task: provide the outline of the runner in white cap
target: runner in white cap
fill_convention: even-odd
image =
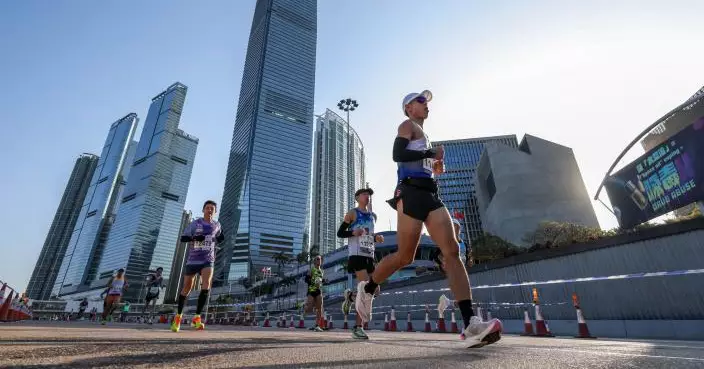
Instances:
[[[423,224],[442,252],[450,288],[458,304],[465,326],[462,337],[470,341],[468,347],[479,347],[499,341],[502,330],[502,323],[496,319],[485,322],[473,312],[469,280],[465,267],[459,258],[459,247],[450,215],[438,195],[438,188],[434,176],[444,173],[444,150],[442,146],[431,148],[430,141],[423,129],[423,125],[428,116],[428,103],[432,98],[432,93],[426,90],[420,93],[409,93],[402,101],[402,111],[409,118],[400,124],[393,148],[393,160],[398,164],[398,183],[393,198],[387,202],[397,211],[397,229],[398,251],[382,259],[368,280],[358,284],[355,304],[357,311],[364,321],[369,321],[372,311],[373,295],[379,283],[383,282],[399,269],[413,262],[420,240]]]

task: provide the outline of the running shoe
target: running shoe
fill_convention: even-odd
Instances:
[[[315,326],[313,330],[313,331],[318,332],[323,332],[324,330],[319,326]]]
[[[174,332],[179,332],[182,319],[182,315],[181,314],[177,314],[174,318],[171,325],[171,330]]]
[[[445,311],[452,303],[452,301],[443,294],[443,295],[440,296],[437,309],[439,310],[437,311]]]
[[[352,337],[356,339],[369,339],[368,335],[366,333],[363,328],[364,327],[354,327],[352,333]]]
[[[355,308],[364,323],[370,321],[370,317],[372,312],[372,304],[374,297],[373,295],[366,292],[365,287],[368,282],[366,281],[360,281],[357,287],[357,294],[355,302]]]
[[[344,291],[344,301],[342,305],[342,310],[343,314],[347,315],[349,314],[352,301],[351,298],[352,292],[349,288]]]
[[[482,321],[480,317],[476,316],[472,316],[469,325],[463,332],[469,344],[468,348],[479,348],[496,342],[500,340],[503,327],[499,319],[493,319],[487,322]]]
[[[205,323],[203,323],[200,315],[195,315],[192,320],[191,325],[191,326],[197,330],[204,330],[205,328]]]

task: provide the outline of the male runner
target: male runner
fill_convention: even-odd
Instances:
[[[215,259],[215,245],[223,242],[225,238],[222,232],[220,224],[213,219],[217,205],[214,201],[209,200],[204,203],[203,210],[204,216],[191,222],[181,237],[181,242],[189,243],[187,260],[184,273],[183,289],[179,295],[177,313],[172,322],[171,331],[179,332],[182,318],[182,314],[187,297],[193,287],[196,273],[201,276],[201,289],[197,304],[196,313],[192,320],[191,325],[198,330],[206,329],[201,319],[201,313],[208,299],[212,281],[213,267]]]
[[[79,309],[78,320],[83,320],[85,312],[87,308],[89,303],[87,298],[84,298],[79,305]]]
[[[348,263],[347,272],[355,274],[357,282],[366,281],[375,268],[375,261],[374,257],[375,243],[382,243],[384,240],[383,236],[374,233],[374,224],[377,216],[369,209],[370,199],[374,191],[370,188],[364,188],[356,191],[355,196],[358,206],[348,211],[337,232],[337,236],[341,238],[348,238]],[[357,313],[356,323],[352,331],[353,338],[360,339],[369,339],[364,331],[362,317]],[[348,289],[344,292],[345,298],[342,309],[346,316],[349,312],[353,293]]]
[[[104,301],[104,309],[102,315],[102,320],[101,324],[105,325],[107,321],[108,317],[112,317],[113,312],[120,302],[123,291],[125,289],[129,286],[124,275],[125,270],[122,268],[117,271],[116,276],[111,277],[107,285],[107,294]]]
[[[322,257],[319,255],[314,258],[314,264],[305,278],[305,280],[308,285],[307,300],[305,306],[305,314],[310,314],[311,310],[315,309],[316,317],[316,322],[312,329],[313,331],[321,332],[324,330],[323,305],[322,286],[324,282],[322,266]]]
[[[163,288],[163,277],[162,275],[163,271],[163,267],[158,267],[155,272],[148,275],[147,289],[147,293],[145,298],[145,302],[143,310],[143,314],[146,314],[148,308],[151,303],[152,307],[150,313],[148,317],[148,324],[153,324],[153,315],[155,312],[156,304],[159,297],[161,288]]]
[[[408,119],[400,124],[393,148],[393,159],[398,165],[398,183],[393,198],[387,202],[397,211],[397,227],[398,251],[390,256],[383,258],[368,280],[360,282],[357,288],[356,309],[364,322],[370,319],[372,308],[373,294],[378,285],[398,270],[413,262],[420,239],[423,225],[442,252],[450,287],[459,307],[465,326],[463,334],[470,342],[469,347],[479,347],[499,341],[502,330],[502,323],[496,319],[486,322],[474,315],[472,308],[471,293],[468,275],[459,257],[459,248],[449,213],[438,195],[438,188],[434,176],[444,172],[444,147],[431,148],[430,141],[423,129],[423,124],[428,115],[428,103],[432,98],[432,93],[426,90],[420,93],[410,93],[403,99],[402,109]]]
[[[461,238],[461,225],[458,219],[454,218],[452,220],[454,228],[456,238],[459,245],[459,255],[463,265],[467,268],[471,266],[468,262],[469,258],[468,250]],[[433,259],[442,273],[445,274],[445,264],[443,256],[441,251],[438,247],[433,254]]]

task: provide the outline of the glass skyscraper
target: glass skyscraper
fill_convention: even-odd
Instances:
[[[513,135],[491,137],[475,138],[432,142],[433,147],[443,145],[445,152],[445,173],[437,177],[440,195],[451,215],[458,219],[462,225],[462,238],[465,242],[468,240],[473,241],[483,234],[482,223],[477,200],[474,181],[477,165],[487,143],[495,142],[516,148],[518,147],[517,137]]]
[[[90,283],[100,258],[102,249],[106,241],[105,237],[109,231],[113,221],[116,210],[116,201],[129,173],[130,163],[133,157],[135,146],[132,140],[138,123],[138,119],[136,113],[131,113],[112,123],[102,150],[98,164],[93,176],[77,222],[74,228],[69,246],[62,262],[58,277],[54,285],[53,293],[60,296],[79,291],[83,285]]]
[[[51,296],[53,288],[74,228],[81,211],[81,206],[91,185],[91,181],[99,160],[98,156],[91,154],[83,154],[77,159],[59,204],[27,288],[27,294],[29,298],[37,300],[48,300]]]
[[[345,245],[347,239],[341,239],[336,236],[337,229],[345,214],[348,210],[356,206],[354,195],[355,191],[365,185],[365,160],[363,143],[355,130],[348,126],[347,122],[337,114],[328,109],[323,115],[318,116],[315,135],[315,142],[313,166],[312,207],[311,211],[312,219],[312,229],[311,246],[318,246],[321,256]]]
[[[104,283],[118,268],[125,268],[128,280],[141,281],[146,273],[159,267],[164,267],[163,275],[166,283],[171,276],[171,269],[178,238],[198,140],[178,129],[187,89],[184,84],[176,83],[152,99],[127,183],[119,201],[120,206],[97,271],[97,285]],[[143,292],[138,287],[126,290],[125,298],[132,300],[142,297]]]
[[[272,257],[281,252],[293,258],[302,250],[308,237],[306,225],[310,202],[310,188],[317,29],[317,0],[258,0],[254,12],[245,62],[219,220],[222,225],[226,240],[216,256],[215,284],[219,285],[251,275],[253,270],[276,265]]]

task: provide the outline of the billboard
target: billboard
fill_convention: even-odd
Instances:
[[[699,113],[699,117],[693,118],[694,111],[683,112],[683,118],[690,119],[691,123],[674,135],[609,177],[604,185],[621,228],[630,228],[694,202],[704,200],[704,113],[701,108],[695,113]]]

